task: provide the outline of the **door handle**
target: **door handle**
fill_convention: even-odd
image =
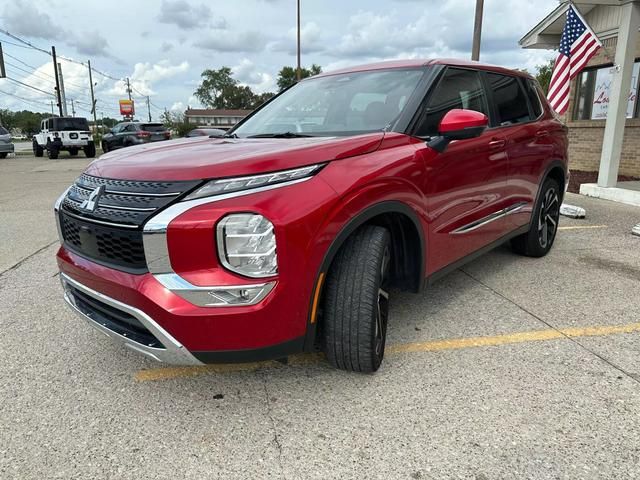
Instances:
[[[504,148],[506,144],[506,140],[502,139],[497,139],[489,142],[489,148],[492,150],[496,150]]]
[[[545,137],[549,135],[549,132],[546,130],[540,130],[536,132],[536,137]]]

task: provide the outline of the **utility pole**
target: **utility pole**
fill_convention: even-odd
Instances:
[[[72,99],[71,98],[72,113],[72,117],[75,117],[75,113],[76,113],[74,104],[74,100]]]
[[[132,91],[130,87],[130,82],[128,76],[126,79],[127,88],[128,98],[131,102],[132,99],[131,94]]]
[[[483,10],[484,0],[476,0],[475,18],[473,36],[472,54],[471,59],[473,61],[479,61],[480,53],[481,33],[482,29],[483,17]]]
[[[62,104],[62,108],[63,116],[68,116],[66,96],[65,91],[64,82],[61,64],[59,62],[58,65],[58,70],[59,80],[60,92]]]
[[[146,98],[147,102],[148,112],[148,121],[151,122],[152,120],[150,108],[150,98],[148,95]]]
[[[301,39],[300,16],[300,0],[297,0],[297,71],[296,73],[297,81],[301,81]]]
[[[50,101],[51,105],[51,113],[53,117],[54,114],[54,107],[53,100]]]
[[[91,67],[90,60],[87,61],[88,66],[90,86],[91,99],[92,105],[91,113],[93,114],[94,124],[94,125],[97,131],[97,122],[96,101],[94,95],[94,85],[92,79],[92,71]]]
[[[52,53],[54,69],[54,73],[56,82],[56,89],[57,105],[59,109],[59,114],[62,118],[63,115],[61,95],[60,89],[60,85],[58,71],[58,66],[56,57],[56,53],[55,46],[52,46]]]
[[[2,45],[0,42],[0,78],[6,78],[6,71],[4,62],[4,58],[2,49]]]

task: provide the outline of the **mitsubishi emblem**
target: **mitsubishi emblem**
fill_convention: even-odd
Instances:
[[[92,191],[88,198],[81,203],[80,209],[90,212],[94,212],[97,207],[100,196],[104,193],[105,187],[103,184]]]

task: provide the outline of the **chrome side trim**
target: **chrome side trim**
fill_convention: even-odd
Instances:
[[[176,365],[198,365],[202,364],[177,340],[173,337],[149,316],[139,309],[123,303],[96,291],[74,280],[65,274],[60,272],[61,282],[64,289],[64,297],[66,302],[73,311],[93,327],[113,339],[122,342],[124,346],[150,357],[154,360]],[[146,327],[163,345],[164,349],[151,347],[136,342],[113,331],[92,319],[89,315],[82,312],[75,304],[72,296],[68,291],[67,284],[98,300],[112,307],[132,315]]]
[[[494,221],[516,212],[526,206],[526,202],[520,202],[493,213],[482,218],[453,230],[451,233],[456,235],[470,232],[482,227]]]
[[[175,273],[171,267],[166,237],[166,231],[170,222],[180,215],[195,207],[228,199],[262,192],[284,187],[304,182],[309,180],[314,177],[307,177],[291,181],[257,188],[208,197],[177,203],[160,212],[155,216],[148,220],[143,229],[143,242],[149,270],[152,274]]]
[[[218,307],[228,307],[249,306],[257,304],[265,298],[271,291],[276,283],[275,281],[256,284],[239,285],[229,286],[196,286],[174,273],[168,274],[158,274],[154,276],[164,287],[195,305],[205,307],[213,306]],[[259,294],[250,302],[239,304],[225,304],[213,303],[213,299],[216,298],[215,293],[230,290],[244,289],[245,288],[262,288]]]

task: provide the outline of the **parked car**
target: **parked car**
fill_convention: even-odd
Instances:
[[[207,136],[212,138],[216,138],[223,137],[226,133],[224,130],[212,128],[197,128],[190,131],[186,136],[186,137],[190,138],[194,137]]]
[[[167,363],[188,364],[282,358],[295,352],[324,350],[331,365],[346,370],[370,372],[379,369],[384,353],[393,290],[417,291],[481,254],[509,240],[515,253],[539,258],[551,250],[557,231],[560,204],[567,184],[567,129],[552,113],[537,82],[526,73],[472,62],[443,60],[408,60],[361,66],[323,74],[299,82],[240,122],[223,140],[158,144],[131,154],[109,154],[91,164],[54,206],[62,244],[57,256],[66,299],[72,309],[98,329],[136,351]]]
[[[68,151],[72,157],[77,155],[80,150],[83,150],[87,158],[91,158],[95,157],[95,146],[91,132],[86,118],[76,117],[52,117],[41,121],[41,131],[33,137],[32,144],[33,152],[36,157],[42,157],[46,150],[49,159],[57,159],[60,151]]]
[[[133,122],[122,122],[114,126],[107,134],[103,136],[101,145],[103,152],[107,153],[109,151],[120,148],[152,142],[167,140],[171,138],[171,132],[161,123]]]
[[[0,127],[0,159],[6,158],[8,154],[14,152],[14,146],[12,142],[12,137],[8,130],[1,126]]]

